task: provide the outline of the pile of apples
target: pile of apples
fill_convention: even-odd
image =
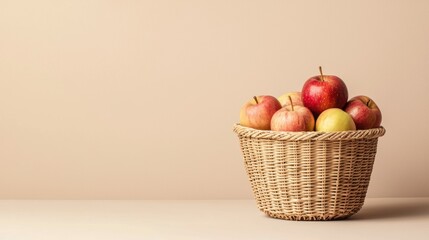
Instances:
[[[348,100],[348,91],[346,86],[342,79],[334,75],[323,75],[321,66],[319,67],[320,75],[309,78],[304,84],[301,92],[289,92],[284,94],[278,98],[268,95],[256,96],[243,105],[240,112],[240,125],[262,130],[287,131],[313,131],[330,132],[356,130],[368,129],[380,127],[382,116],[381,112],[377,105],[371,98],[362,95],[354,97]]]

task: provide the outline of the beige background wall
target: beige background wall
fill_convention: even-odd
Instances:
[[[379,149],[368,195],[373,197],[396,196],[429,196],[428,98],[429,80],[429,1],[229,1],[30,1],[6,1],[0,0],[0,198],[87,199],[192,199],[251,198],[252,194],[244,170],[237,139],[232,130],[242,104],[253,95],[268,94],[277,96],[285,92],[299,90],[307,78],[317,74],[317,66],[322,65],[326,73],[339,75],[348,85],[350,96],[365,94],[373,97],[382,109],[387,133],[379,142]]]

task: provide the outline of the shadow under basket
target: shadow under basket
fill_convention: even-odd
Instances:
[[[326,133],[313,131],[309,132],[284,132],[254,129],[235,124],[234,132],[238,135],[246,169],[257,204],[259,209],[271,217],[290,220],[330,220],[347,218],[360,210],[364,203],[376,153],[378,137],[383,136],[386,130],[382,127],[366,130],[335,132]]]

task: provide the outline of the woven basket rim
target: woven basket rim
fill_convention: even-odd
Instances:
[[[233,131],[239,135],[240,137],[244,137],[260,139],[279,140],[301,141],[316,140],[333,140],[331,141],[340,140],[365,139],[376,138],[380,137],[384,135],[386,131],[383,126],[376,128],[364,130],[353,130],[349,131],[329,132],[308,131],[298,132],[290,132],[267,130],[259,130],[243,126],[238,123],[234,124]]]

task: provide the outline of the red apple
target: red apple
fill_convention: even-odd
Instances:
[[[279,102],[275,97],[267,95],[262,96],[254,97],[242,106],[240,113],[240,124],[243,126],[249,127],[262,130],[269,130],[270,128],[271,119],[275,112],[281,108],[281,104]]]
[[[278,131],[310,131],[314,130],[315,121],[313,115],[309,109],[303,106],[298,105],[294,106],[292,100],[291,96],[289,96],[290,105],[284,107],[279,110],[272,116],[271,123],[271,130]]]
[[[382,115],[380,110],[374,101],[370,98],[366,96],[356,96],[349,100],[344,109],[353,119],[356,125],[356,129],[369,129],[379,127],[382,119]]]
[[[296,106],[298,105],[303,106],[301,95],[301,92],[288,92],[286,93],[285,93],[279,97],[278,98],[279,101],[282,106],[282,107],[289,106],[290,106],[291,102],[290,104],[289,96],[291,97],[293,105]]]
[[[302,92],[302,99],[304,106],[310,109],[316,117],[325,110],[331,108],[343,108],[346,103],[348,99],[348,92],[347,88],[345,84],[339,77],[332,75],[323,75],[321,66],[319,67],[320,75],[312,77],[306,81],[303,87]]]

